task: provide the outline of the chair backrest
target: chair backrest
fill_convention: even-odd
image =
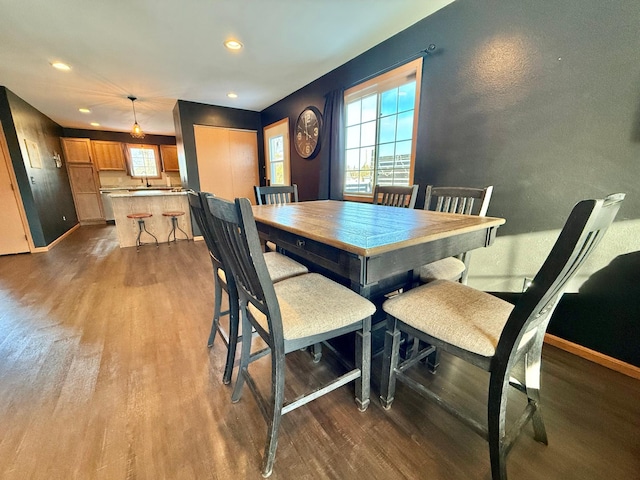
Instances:
[[[246,306],[249,302],[265,315],[268,323],[268,331],[249,317],[253,326],[272,349],[284,353],[284,340],[280,309],[271,278],[267,268],[250,202],[245,198],[238,198],[233,202],[207,195],[207,203],[211,218],[215,240],[220,249],[224,263],[233,274],[241,306]]]
[[[219,247],[216,243],[212,229],[211,221],[207,218],[211,216],[210,215],[206,201],[207,196],[212,195],[205,192],[199,192],[189,191],[188,194],[190,209],[202,234],[215,267],[224,270]]]
[[[295,184],[289,186],[254,186],[256,200],[258,205],[269,204],[283,204],[295,202],[298,202],[298,192],[297,185]]]
[[[424,209],[440,212],[466,214],[472,215],[485,216],[487,211],[492,194],[493,186],[482,188],[452,187],[435,187],[428,184],[426,191]]]
[[[495,367],[501,366],[508,371],[508,365],[517,359],[522,352],[532,349],[541,349],[545,332],[553,312],[570,280],[593,251],[614,219],[626,194],[618,193],[599,200],[585,200],[578,203],[573,209],[549,255],[536,275],[531,285],[523,294],[511,314],[500,337],[493,361]]]
[[[389,206],[410,208],[414,208],[417,196],[419,185],[405,186],[385,186],[377,185],[374,187],[373,200],[373,204],[376,204]]]

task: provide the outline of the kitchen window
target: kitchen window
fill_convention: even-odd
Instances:
[[[159,157],[157,147],[153,145],[147,145],[127,144],[127,160],[129,173],[132,178],[161,178],[161,170]]]
[[[417,129],[422,63],[422,59],[418,59],[349,89],[345,93],[345,175],[343,191],[344,198],[357,200],[371,197],[375,185],[412,185],[415,159],[415,142]]]

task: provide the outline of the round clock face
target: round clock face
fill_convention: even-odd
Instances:
[[[312,158],[318,153],[320,146],[321,114],[315,107],[307,107],[299,116],[296,122],[294,136],[294,143],[297,153],[303,158]]]

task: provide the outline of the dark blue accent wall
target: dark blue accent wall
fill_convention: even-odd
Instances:
[[[55,153],[62,155],[62,150],[59,138],[62,134],[62,128],[57,124],[20,98],[4,87],[0,87],[0,116],[10,155],[28,222],[32,238],[36,247],[46,247],[78,223],[66,167],[57,168],[53,158]],[[32,168],[26,150],[25,140],[36,142],[42,162],[42,168]]]
[[[614,242],[609,265],[594,273],[579,291],[563,300],[549,328],[550,333],[640,367],[640,352],[636,342],[640,335],[637,254],[640,249],[640,233],[634,221],[640,217],[640,3],[636,0],[621,0],[609,5],[598,0],[524,2],[520,0],[458,0],[292,94],[261,112],[263,126],[288,116],[291,126],[306,104],[322,108],[325,94],[335,89],[349,87],[435,44],[438,48],[424,58],[414,181],[421,186],[417,207],[422,207],[426,184],[444,185],[495,186],[488,214],[508,219],[498,236],[523,236],[522,244],[535,241],[528,235],[560,229],[573,205],[582,198],[601,197],[617,191],[628,193],[615,222],[625,222]],[[329,158],[324,148],[314,160],[301,160],[291,148],[292,182],[298,184],[301,199],[327,198]],[[517,262],[527,251],[513,251],[510,258],[497,261]],[[605,245],[597,253],[607,255]]]

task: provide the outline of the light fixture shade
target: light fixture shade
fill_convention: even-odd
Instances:
[[[135,105],[134,103],[137,98],[134,96],[129,96],[130,101],[131,99],[134,116],[134,123],[132,127],[131,133],[130,133],[133,138],[144,138],[145,135],[138,123],[137,121],[135,109]]]
[[[136,121],[133,126],[130,135],[134,138],[144,138],[145,135],[138,123]]]

